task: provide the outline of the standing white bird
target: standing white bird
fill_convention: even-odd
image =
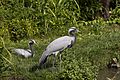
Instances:
[[[54,55],[53,68],[54,66],[54,62],[55,64],[56,59],[55,59],[58,53],[60,53],[60,69],[61,67],[61,53],[63,50],[67,48],[71,48],[75,42],[76,41],[76,37],[75,33],[78,32],[78,29],[74,28],[76,27],[72,27],[68,30],[69,36],[64,36],[57,39],[56,39],[49,44],[43,53],[40,59],[39,60],[39,64],[40,68],[47,60],[47,57],[51,55]]]
[[[35,44],[36,44],[35,40],[32,39],[30,40],[28,46],[29,44],[29,49],[25,50],[26,49],[13,49],[13,50],[16,54],[26,57],[24,58],[33,57],[34,52],[32,47],[34,43]]]

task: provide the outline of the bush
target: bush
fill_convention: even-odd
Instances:
[[[120,5],[118,6],[114,9],[113,10],[111,16],[111,18],[119,18],[120,16]]]
[[[90,62],[82,60],[83,59],[79,60],[81,59],[77,60],[73,59],[71,60],[65,60],[63,64],[64,67],[62,71],[59,73],[58,78],[61,80],[61,79],[66,80],[66,79],[73,80],[85,80],[83,79],[89,80],[97,78],[96,77],[97,67],[96,67],[92,65],[91,64]]]

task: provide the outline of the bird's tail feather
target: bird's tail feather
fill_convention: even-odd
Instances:
[[[48,54],[47,56],[48,52],[46,51],[44,51],[40,59],[39,60],[39,66],[42,66],[47,60]]]

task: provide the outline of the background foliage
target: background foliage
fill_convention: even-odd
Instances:
[[[102,10],[102,5],[97,1],[99,0],[1,0],[0,3],[0,39],[1,37],[0,44],[0,79],[35,79],[47,79],[51,80],[56,79],[60,79],[67,80],[65,79],[76,80],[92,80],[97,78],[99,70],[100,69],[104,67],[112,57],[117,57],[120,59],[119,55],[120,43],[119,38],[120,32],[120,1],[118,0],[111,1],[110,10],[111,10],[111,14],[110,18],[106,21],[100,17],[99,11],[100,13]],[[42,69],[42,70],[37,69],[37,70],[31,72],[31,68],[35,66],[38,62],[40,56],[47,45],[53,40],[61,36],[66,35],[69,27],[70,27],[73,26],[77,27],[80,31],[81,32],[77,34],[78,40],[77,38],[77,42],[73,48],[68,50],[68,49],[63,52],[62,61],[63,59],[62,66],[62,70],[60,71],[58,70],[59,66],[59,58],[56,64],[57,68],[57,71],[53,72],[52,73],[51,68]],[[27,45],[28,39],[32,39],[30,38],[34,38],[37,42],[39,46],[34,46],[36,53],[34,58],[30,58],[26,59],[17,56],[13,54],[12,49],[17,47],[20,48],[27,48]],[[51,56],[48,61],[46,66],[51,67],[52,63],[51,64],[52,58]],[[22,74],[25,73],[27,74]]]

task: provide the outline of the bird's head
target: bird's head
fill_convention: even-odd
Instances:
[[[32,38],[29,42],[30,45],[36,44],[36,41],[33,39]]]
[[[69,35],[76,35],[74,34],[80,31],[75,27],[71,27],[68,31]]]

